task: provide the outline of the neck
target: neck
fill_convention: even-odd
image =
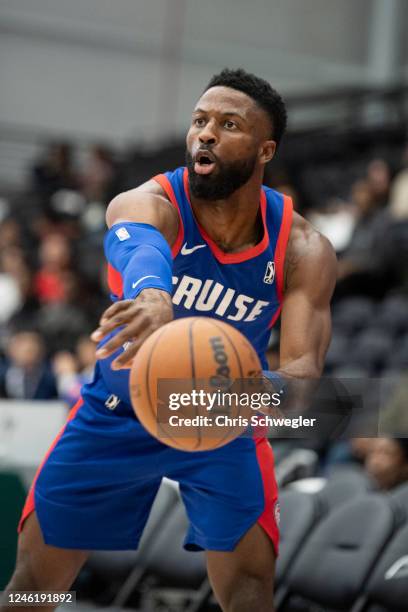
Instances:
[[[191,205],[197,221],[214,242],[225,252],[230,253],[239,252],[255,245],[262,239],[263,226],[260,211],[260,195],[262,183],[262,177],[257,180],[251,180],[226,199],[218,200],[205,200],[191,196]]]

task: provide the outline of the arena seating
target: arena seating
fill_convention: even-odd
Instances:
[[[159,532],[166,529],[179,501],[178,487],[169,480],[164,479],[157,495],[137,551],[96,551],[91,553],[84,572],[89,575],[100,584],[104,586],[105,593],[100,594],[101,599],[106,603],[111,603],[114,598],[125,599],[128,595],[128,589],[122,590],[130,579],[134,583],[143,575],[150,553],[152,542],[156,542],[156,537]]]
[[[337,467],[330,471],[326,485],[320,492],[319,495],[323,502],[331,512],[342,505],[375,489],[375,485],[369,478],[365,472],[360,466],[350,465],[351,466]]]
[[[393,534],[396,528],[396,518],[391,505],[385,496],[372,493],[351,500],[330,513],[311,534],[305,547],[300,550],[286,581],[284,595],[277,594],[277,608],[278,612],[308,609],[308,605],[313,604],[324,607],[326,612],[336,611],[349,612],[359,596],[367,578],[382,550]]]
[[[407,608],[408,574],[408,524],[406,524],[396,532],[378,561],[374,570],[366,586],[362,595],[353,607],[351,612],[406,612]]]
[[[291,565],[313,529],[325,512],[324,506],[317,495],[311,495],[294,490],[284,490],[281,494],[279,499],[281,512],[280,533],[280,553],[276,568],[276,588],[278,589],[282,583]]]

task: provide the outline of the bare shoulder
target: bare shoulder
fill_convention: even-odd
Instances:
[[[170,201],[166,193],[163,188],[158,181],[154,180],[155,179],[151,179],[140,185],[131,191],[136,191],[139,193],[148,193],[162,197],[167,201],[171,202]]]
[[[337,259],[333,248],[330,242],[305,219],[297,213],[294,213],[292,226],[288,243],[285,261],[285,288],[288,289],[292,286],[304,282],[313,282],[317,285],[322,283],[334,288],[337,272]]]
[[[169,199],[166,193],[160,184],[152,179],[135,188],[122,192],[114,197],[109,206],[113,205],[112,207],[129,204],[129,206],[142,199],[145,201],[146,199],[151,200],[148,196],[153,196],[153,199],[157,201],[158,205],[161,202],[166,205],[171,204]]]
[[[164,190],[158,182],[154,180],[150,180],[135,188],[121,193],[114,197],[107,208],[106,215],[106,221],[109,228],[115,223],[127,221],[151,224],[162,232],[170,244],[173,244],[177,234],[179,221],[177,212],[175,208],[168,198]]]

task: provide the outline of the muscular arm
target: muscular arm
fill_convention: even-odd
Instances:
[[[152,287],[143,289],[135,299],[118,301],[107,309],[102,315],[98,328],[93,333],[91,337],[95,342],[99,342],[108,334],[119,327],[123,328],[96,352],[97,357],[102,359],[109,356],[122,346],[129,342],[127,349],[114,360],[110,366],[114,369],[119,369],[123,367],[130,367],[131,361],[143,341],[156,329],[171,320],[173,316],[171,297],[166,291]],[[178,230],[178,216],[176,211],[165,195],[159,184],[152,180],[135,189],[123,193],[115,197],[109,205],[106,214],[106,221],[109,228],[118,223],[136,222],[152,225],[162,234],[170,246],[174,243]]]
[[[295,215],[288,246],[285,265],[285,287],[281,318],[280,363],[279,373],[283,376],[299,378],[311,378],[320,376],[323,368],[325,355],[330,341],[331,329],[330,302],[335,285],[337,265],[335,254],[329,242],[299,215]]]
[[[127,222],[134,222],[150,224],[160,231],[171,247],[176,239],[178,228],[178,216],[175,209],[165,195],[160,185],[156,181],[152,180],[145,183],[139,187],[120,194],[113,199],[107,208],[106,217],[106,222],[109,228],[116,223]]]

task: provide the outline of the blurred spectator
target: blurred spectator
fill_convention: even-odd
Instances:
[[[54,373],[57,379],[57,384],[59,397],[70,404],[74,404],[77,400],[80,394],[80,390],[82,385],[91,381],[93,376],[94,368],[96,360],[95,355],[96,348],[94,343],[87,336],[83,336],[78,341],[76,347],[76,356],[68,351],[60,351],[55,354],[52,363]]]
[[[59,298],[44,303],[38,311],[37,320],[38,327],[46,340],[48,350],[52,353],[58,350],[65,350],[74,351],[78,337],[91,332],[93,320],[87,310],[88,294],[79,277],[72,271],[68,270],[60,274],[59,279],[61,291]]]
[[[391,175],[389,166],[385,160],[381,159],[374,159],[368,164],[367,171],[367,182],[371,192],[374,203],[380,207],[386,206],[389,202],[389,198]]]
[[[22,305],[22,298],[19,285],[17,278],[23,258],[21,250],[17,247],[7,247],[0,250],[0,293],[2,301],[2,306],[0,312],[0,324],[7,323],[11,317]]]
[[[21,231],[22,230],[21,226],[15,218],[9,217],[0,222],[0,250],[10,247],[21,247],[22,240]]]
[[[365,466],[368,473],[377,483],[381,489],[388,490],[398,485],[408,481],[408,438],[378,438],[373,440],[371,447],[365,462]]]
[[[363,293],[374,296],[379,290],[384,290],[384,285],[378,281],[383,271],[384,264],[383,257],[384,233],[390,222],[390,216],[387,209],[380,209],[369,182],[361,179],[352,185],[352,201],[356,208],[356,224],[349,244],[345,250],[338,264],[338,277],[339,283],[336,292],[336,296],[354,293]]]
[[[86,163],[82,172],[81,183],[81,188],[84,195],[88,202],[99,202],[106,203],[112,196],[112,187],[115,174],[115,169],[112,152],[106,146],[100,145],[95,145],[90,149]]]
[[[392,186],[390,200],[390,212],[394,220],[408,220],[408,145],[402,157],[403,165],[403,169],[398,173],[394,179]]]
[[[64,301],[65,297],[63,278],[64,274],[71,267],[71,248],[67,239],[63,236],[59,234],[53,234],[46,237],[40,246],[39,252],[40,264],[40,268],[35,277],[34,283],[35,293],[40,302],[45,303]]]
[[[45,348],[42,338],[37,332],[29,331],[15,333],[10,339],[6,349],[7,361],[2,375],[2,379],[0,384],[1,394],[4,397],[18,399],[51,399],[57,397],[57,392],[55,378],[45,360]]]
[[[68,351],[59,351],[54,356],[52,360],[52,365],[53,371],[56,377],[58,393],[59,398],[70,404],[74,404],[79,397],[81,386],[81,380],[78,374],[78,363],[74,355]]]
[[[74,170],[72,160],[72,150],[71,145],[65,142],[50,144],[43,158],[34,166],[32,174],[33,176],[33,184],[35,191],[45,196],[49,196],[60,189],[75,189],[78,185],[78,179]]]
[[[76,345],[76,354],[78,362],[79,367],[79,371],[84,382],[90,382],[93,376],[94,369],[96,361],[96,357],[95,354],[96,350],[96,346],[94,342],[87,336],[81,336]]]
[[[331,470],[332,467],[345,464],[355,464],[364,465],[364,464],[373,444],[373,438],[352,438],[348,440],[340,440],[333,443],[327,448],[322,458],[322,468],[324,473]]]
[[[337,254],[342,252],[346,248],[350,241],[356,222],[355,215],[352,208],[346,203],[338,199],[332,199],[327,202],[327,207],[322,210],[311,210],[307,218],[331,243]]]
[[[74,240],[80,237],[81,230],[80,224],[82,215],[86,209],[86,201],[83,195],[77,191],[65,189],[62,189],[57,191],[51,196],[46,205],[44,211],[45,215],[40,226],[38,227],[40,237],[44,238],[53,233],[61,234],[70,240]]]
[[[31,272],[25,260],[24,254],[20,248],[16,247],[9,247],[0,251],[0,293],[2,301],[2,307],[0,313],[0,324],[11,323],[24,309],[24,316],[32,315],[38,304],[33,302],[32,293]]]

